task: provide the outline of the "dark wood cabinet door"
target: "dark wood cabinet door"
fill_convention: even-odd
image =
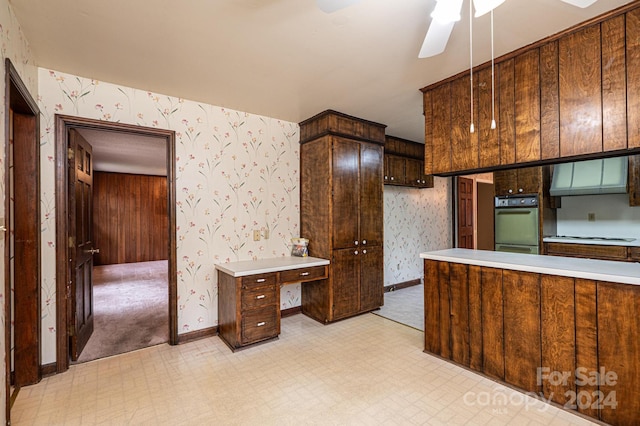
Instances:
[[[359,239],[359,231],[360,191],[359,179],[360,167],[360,143],[342,138],[335,138],[333,146],[333,195],[332,199],[333,207],[333,249],[340,248],[353,247]],[[378,166],[382,168],[382,158]]]
[[[477,132],[470,133],[471,117],[470,79],[468,75],[457,79],[451,82],[451,156],[452,170],[470,170],[478,167],[478,137]],[[476,121],[477,114],[474,110],[474,121]]]
[[[517,179],[516,190],[518,193],[529,194],[535,194],[540,193],[542,189],[541,174],[541,167],[527,167],[518,169],[517,170]]]
[[[491,129],[491,120],[495,117],[497,127],[499,124],[498,115],[499,111],[498,80],[494,75],[493,82],[491,68],[487,68],[478,72],[474,79],[477,83],[477,112],[476,129],[478,140],[479,167],[483,168],[500,165],[500,155],[499,132],[498,127]]]
[[[598,351],[597,347],[598,339],[597,312],[597,285],[595,281],[583,279],[575,279],[574,287],[575,291],[575,365],[587,371],[598,371]],[[575,390],[577,394],[587,394],[593,396],[598,390],[598,385],[584,381],[576,385]],[[599,411],[596,404],[594,407],[582,405],[577,407],[578,411],[584,414],[595,418],[599,418]]]
[[[419,160],[407,158],[405,162],[405,182],[407,186],[412,186],[419,187],[423,185],[422,182],[424,180],[423,165],[423,161]]]
[[[499,269],[489,268],[482,268],[481,272],[482,340],[483,365],[482,370],[485,374],[491,377],[503,380],[505,376],[504,329],[503,302],[503,286],[502,279],[503,271]]]
[[[541,156],[540,133],[540,98],[539,49],[534,49],[520,55],[515,58],[515,156],[516,162],[521,163],[539,160]]]
[[[561,405],[571,402],[571,391],[575,391],[575,378],[572,373],[576,371],[575,356],[576,327],[575,320],[574,278],[545,275],[542,275],[540,283],[541,297],[541,330],[542,366],[548,375],[552,372],[568,372],[572,374],[564,380],[546,379],[541,380],[544,397]]]
[[[597,305],[598,353],[600,370],[605,369],[605,374],[602,378],[599,389],[604,398],[610,397],[619,403],[615,406],[603,403],[600,420],[615,425],[637,425],[640,411],[640,355],[640,315],[640,286],[598,282],[597,287]],[[613,391],[616,398],[611,397]],[[616,377],[606,375],[606,372]]]
[[[451,340],[451,360],[458,363],[466,366],[470,366],[469,327],[469,300],[468,277],[468,265],[455,263],[450,263],[450,290]]]
[[[504,326],[505,381],[530,392],[540,392],[537,377],[538,368],[541,364],[541,335],[540,312],[540,275],[533,273],[505,270],[503,272]]]
[[[628,148],[635,148],[640,147],[640,8],[627,12],[626,17],[626,44],[627,108]]]
[[[494,184],[495,192],[496,196],[503,195],[509,195],[513,194],[517,192],[517,169],[508,169],[494,172]]]
[[[516,127],[515,118],[515,59],[510,59],[503,62],[498,65],[498,71],[499,117],[499,122],[498,126],[499,132],[500,156],[500,164],[504,165],[515,163],[516,159],[515,142],[515,131]]]
[[[377,144],[360,142],[360,148],[359,193],[360,197],[359,204],[359,208],[355,207],[352,214],[356,215],[359,211],[359,238],[356,238],[360,245],[365,245],[369,246],[376,245],[382,246],[384,244],[383,237],[383,179],[382,175],[383,155],[383,147]],[[358,185],[358,179],[351,181],[351,185]],[[342,215],[333,216],[339,220],[343,220]]]
[[[552,41],[540,47],[540,66],[541,110],[540,127],[541,159],[559,158],[559,145],[560,147],[559,120],[559,74],[558,41]]]
[[[387,155],[386,158],[387,169],[385,182],[389,184],[397,185],[401,185],[405,184],[405,158],[399,156],[393,155]]]
[[[383,294],[384,290],[383,275],[383,251],[382,246],[363,246],[360,252],[360,311],[366,311],[376,309],[383,305]]]
[[[603,151],[626,149],[627,143],[626,89],[625,38],[625,19],[624,14],[605,21],[601,24],[602,38],[602,81]]]
[[[424,260],[424,327],[425,351],[437,354],[441,354],[440,321],[440,293],[438,275],[438,268],[439,262],[432,260]]]
[[[331,271],[330,278],[332,285],[332,321],[350,316],[358,312],[360,304],[360,248],[350,248],[348,249],[334,250],[331,262]]]
[[[432,160],[433,168],[433,173],[445,173],[452,170],[451,163],[452,148],[451,135],[451,82],[438,87],[433,90],[433,101],[432,105],[433,117],[433,128],[432,132],[433,150]]]
[[[599,25],[593,25],[563,37],[559,41],[560,127],[560,156],[564,157],[598,152],[602,152],[602,102],[601,41]]]

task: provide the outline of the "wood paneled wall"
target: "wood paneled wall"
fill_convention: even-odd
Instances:
[[[103,172],[96,171],[94,175],[93,198],[93,221],[94,247],[101,249],[94,257],[95,264],[100,265],[126,263],[168,259],[168,236],[167,181],[166,177]]]

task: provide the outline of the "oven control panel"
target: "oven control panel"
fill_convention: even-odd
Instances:
[[[495,207],[498,208],[531,207],[538,207],[538,195],[518,195],[516,196],[505,196],[495,197]]]

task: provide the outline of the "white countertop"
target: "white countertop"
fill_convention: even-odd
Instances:
[[[524,254],[492,251],[463,249],[449,249],[444,250],[421,253],[419,257],[426,259],[482,266],[488,267],[562,276],[637,285],[640,285],[640,263],[611,261],[553,256]]]
[[[544,237],[542,242],[554,242],[561,243],[578,244],[601,245],[623,246],[626,247],[640,247],[640,239],[635,239],[632,241],[616,241],[612,240],[590,239],[584,239],[565,237],[560,237],[554,236],[552,237]]]
[[[330,262],[326,259],[311,257],[301,257],[290,256],[284,257],[242,261],[218,264],[215,264],[215,268],[225,273],[234,277],[239,277],[257,274],[304,268],[308,267],[328,265]]]

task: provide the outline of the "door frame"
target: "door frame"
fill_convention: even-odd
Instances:
[[[68,163],[67,159],[69,146],[68,139],[69,129],[89,129],[155,137],[165,139],[167,154],[167,180],[168,224],[168,252],[169,340],[169,344],[174,345],[178,344],[177,307],[176,224],[175,140],[175,132],[171,130],[159,129],[79,117],[55,114],[55,174],[56,196],[55,200],[56,212],[56,327],[56,372],[60,373],[69,369],[69,328],[68,305],[71,295],[67,294],[67,284],[71,278],[68,265],[69,253],[68,240],[69,234],[68,223]]]
[[[5,318],[6,418],[8,423],[10,416],[10,409],[19,389],[19,384],[11,396],[11,319],[12,311],[9,255],[10,245],[10,231],[14,230],[9,222],[10,214],[9,159],[11,155],[16,156],[15,143],[13,154],[10,149],[9,138],[10,108],[16,113],[29,118],[26,126],[14,127],[14,142],[16,132],[27,142],[18,152],[20,165],[26,165],[22,178],[25,182],[23,201],[15,205],[14,217],[23,224],[16,233],[16,238],[25,241],[21,248],[22,259],[18,265],[29,270],[30,274],[21,280],[22,285],[14,288],[14,300],[21,300],[20,309],[15,308],[15,324],[13,328],[15,333],[15,345],[26,358],[20,365],[23,370],[19,373],[27,385],[36,383],[41,380],[40,357],[40,321],[41,267],[40,263],[41,249],[40,185],[40,131],[39,122],[40,110],[10,59],[5,58],[5,164],[4,168],[5,186],[4,210],[6,231],[4,237],[5,247],[4,272],[5,280],[4,292],[5,298]],[[23,236],[17,232],[28,232]],[[19,224],[14,221],[14,229]],[[14,161],[14,167],[19,163]]]

